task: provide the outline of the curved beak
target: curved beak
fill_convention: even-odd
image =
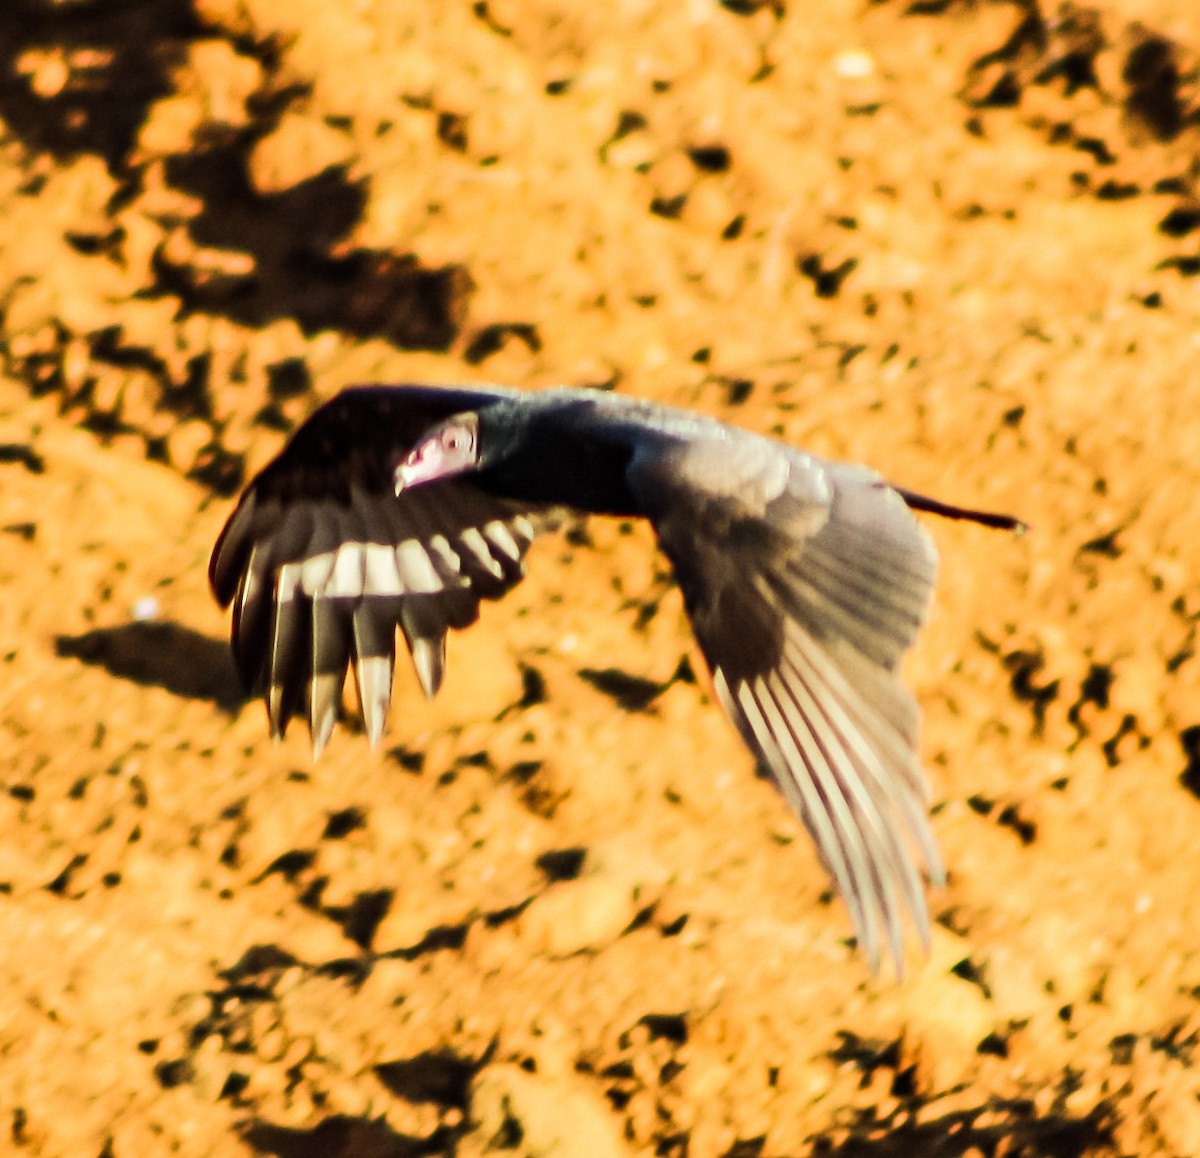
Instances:
[[[398,496],[402,491],[423,480],[419,477],[416,468],[418,464],[409,464],[406,460],[394,469],[393,481],[394,493]]]
[[[441,475],[435,469],[431,469],[430,463],[419,461],[411,462],[407,459],[395,468],[393,479],[394,493],[398,496],[405,490],[422,483],[433,481]]]
[[[394,492],[397,496],[407,489],[463,473],[468,467],[449,460],[435,440],[427,439],[416,445],[394,470],[393,479]]]

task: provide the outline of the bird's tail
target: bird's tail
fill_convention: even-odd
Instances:
[[[910,508],[935,514],[943,517],[974,522],[989,527],[1013,531],[1019,534],[1025,533],[1029,528],[1025,522],[1012,516],[952,505],[899,487],[892,487]]]

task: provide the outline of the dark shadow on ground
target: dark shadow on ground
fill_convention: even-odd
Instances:
[[[1040,1118],[1031,1099],[993,1099],[984,1105],[919,1122],[910,1110],[901,1110],[875,1123],[863,1123],[853,1128],[850,1138],[838,1144],[823,1138],[814,1139],[812,1154],[841,1158],[910,1158],[913,1154],[926,1158],[961,1158],[966,1155],[1020,1154],[1024,1158],[1070,1158],[1117,1153],[1113,1130],[1113,1115],[1103,1101],[1081,1116],[1072,1115],[1058,1107]]]
[[[335,165],[298,186],[268,197],[258,193],[247,178],[249,152],[292,104],[306,95],[307,85],[279,78],[277,44],[231,41],[233,49],[258,61],[265,77],[261,90],[250,99],[248,126],[204,125],[197,144],[165,160],[168,183],[200,199],[204,207],[188,228],[195,245],[243,252],[253,259],[244,276],[222,276],[159,252],[158,283],[149,293],[178,295],[185,310],[221,314],[253,328],[290,317],[306,331],[336,328],[359,337],[383,337],[401,347],[444,350],[458,338],[473,282],[463,266],[424,267],[415,255],[350,246],[345,242],[362,215],[366,188]],[[173,71],[186,60],[191,42],[228,36],[219,29],[206,28],[189,0],[8,0],[0,6],[0,119],[34,152],[47,152],[62,160],[89,154],[101,156],[122,186],[115,200],[124,205],[140,194],[146,166],[135,159],[136,140],[151,104],[173,91]],[[29,69],[37,56],[63,64],[53,81],[40,80]],[[93,242],[101,254],[110,250],[119,255],[122,238],[118,235]],[[42,177],[31,174],[31,193]]]
[[[257,1121],[244,1131],[243,1138],[256,1152],[286,1158],[419,1158],[426,1155],[455,1153],[455,1137],[451,1131],[439,1130],[427,1138],[416,1138],[396,1132],[383,1121],[338,1115],[325,1120],[312,1129],[288,1128]]]
[[[1074,1158],[1116,1152],[1108,1117],[1101,1107],[1081,1118],[1053,1115],[1037,1119],[1031,1103],[998,1101],[985,1107],[955,1113],[921,1124],[906,1124],[891,1130],[881,1123],[874,1138],[853,1138],[837,1147],[818,1137],[809,1153],[837,1158],[957,1158],[964,1155],[1020,1154],[1023,1158]],[[256,1121],[243,1132],[244,1140],[258,1152],[285,1158],[415,1158],[422,1155],[453,1154],[462,1131],[441,1128],[423,1139],[394,1132],[384,1121],[340,1116],[330,1117],[312,1129],[287,1128]],[[777,1152],[768,1150],[763,1139],[740,1140],[721,1158],[784,1158]],[[687,1132],[664,1141],[656,1152],[664,1154],[687,1154]],[[514,1148],[521,1129],[514,1119],[514,1137],[506,1148]],[[986,1114],[989,1125],[977,1123]]]
[[[102,156],[114,172],[120,169],[133,144],[149,104],[170,92],[170,70],[183,59],[188,41],[199,37],[203,31],[189,0],[109,0],[60,4],[39,0],[8,0],[0,6],[0,119],[34,151],[47,151],[61,161],[87,153]],[[41,95],[18,66],[28,52],[60,49],[73,63],[67,78],[57,92],[42,90]]]
[[[171,185],[202,201],[205,209],[191,222],[190,235],[196,245],[253,255],[253,270],[243,275],[219,274],[160,256],[156,264],[157,293],[178,295],[188,310],[222,315],[257,329],[283,318],[294,319],[307,334],[332,327],[360,338],[381,337],[401,347],[445,350],[457,339],[473,284],[468,271],[462,266],[426,267],[413,255],[343,245],[363,213],[368,193],[364,182],[351,180],[343,168],[337,166],[282,192],[264,197],[253,189],[247,175],[249,149],[274,125],[275,117],[264,115],[257,125],[207,148],[169,158],[166,171]]]
[[[162,687],[176,696],[209,701],[226,712],[236,712],[247,700],[228,642],[216,640],[171,622],[151,623],[135,622],[112,628],[93,630],[77,636],[58,636],[55,642],[57,654],[103,668],[115,677],[148,686]]]

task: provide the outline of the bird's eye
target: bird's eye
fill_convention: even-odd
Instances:
[[[446,431],[443,440],[443,446],[448,451],[454,453],[470,449],[471,443],[470,434],[458,428]]]

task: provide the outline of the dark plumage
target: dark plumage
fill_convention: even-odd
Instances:
[[[1015,529],[1016,520],[957,508],[892,487],[866,468],[823,461],[794,448],[691,413],[592,390],[516,391],[415,386],[348,389],[316,412],[246,490],[214,549],[209,574],[218,601],[233,605],[233,647],[245,682],[266,698],[272,732],[282,735],[291,714],[308,714],[315,753],[324,748],[336,719],[347,666],[353,663],[367,735],[379,740],[390,700],[397,625],[405,636],[422,688],[431,697],[442,683],[446,629],[473,623],[480,599],[497,599],[521,579],[525,549],[568,510],[649,518],[673,567],[721,703],[809,830],[847,904],[873,968],[885,937],[898,966],[902,955],[900,911],[906,907],[927,945],[928,919],[921,880],[908,845],[914,841],[931,880],[944,876],[927,818],[927,787],[915,756],[918,710],[896,670],[927,614],[936,568],[935,550],[908,507]]]

